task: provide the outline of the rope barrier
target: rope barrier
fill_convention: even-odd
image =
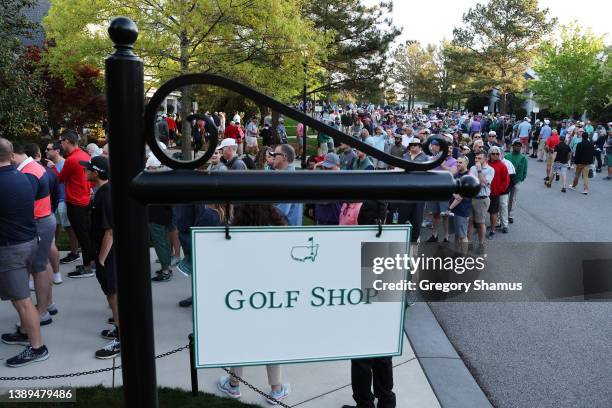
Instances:
[[[0,381],[30,381],[77,377],[107,372],[113,370],[113,376],[116,369],[121,369],[121,365],[115,366],[114,363],[115,359],[113,359],[113,366],[106,368],[86,371],[63,374],[51,375],[29,376],[20,376],[10,377],[0,376]],[[268,399],[285,408],[292,408],[291,406],[287,405],[268,394],[260,390],[245,380],[232,373],[229,369],[223,368],[228,374],[254,391]],[[156,356],[155,359],[163,358],[190,348],[189,344],[186,345]]]
[[[46,375],[36,376],[24,376],[8,377],[0,376],[0,381],[28,381],[43,380],[61,378],[68,378],[101,373],[113,370],[120,369],[121,365],[115,366],[101,369],[86,371],[72,373],[52,375],[44,376]],[[190,347],[187,345],[170,351],[159,355],[154,358],[158,359],[177,353]]]

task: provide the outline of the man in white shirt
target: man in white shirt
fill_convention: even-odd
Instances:
[[[245,138],[246,146],[246,153],[248,154],[257,155],[258,151],[258,143],[257,138],[259,134],[259,130],[257,124],[257,117],[253,117],[246,127],[246,134]]]
[[[484,252],[484,243],[486,231],[486,219],[488,215],[488,210],[490,203],[491,183],[495,174],[495,170],[487,164],[487,157],[484,151],[476,152],[475,158],[476,164],[470,168],[470,174],[474,176],[479,180],[481,188],[477,196],[472,199],[472,213],[471,215],[472,221],[469,225],[468,232],[468,239],[471,240],[474,228],[477,229],[479,243],[478,252]]]

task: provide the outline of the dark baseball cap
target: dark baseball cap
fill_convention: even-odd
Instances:
[[[103,156],[95,156],[90,159],[90,161],[79,161],[80,165],[87,169],[91,171],[95,171],[99,174],[101,179],[107,179],[109,172],[109,163],[107,158]]]

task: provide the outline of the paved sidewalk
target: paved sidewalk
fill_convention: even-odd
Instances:
[[[0,376],[36,376],[95,370],[112,366],[112,360],[96,360],[93,353],[108,342],[98,334],[102,329],[111,328],[105,322],[111,315],[103,295],[95,278],[72,279],[65,277],[62,285],[54,285],[54,300],[60,310],[52,324],[42,328],[43,337],[52,354],[47,361],[20,368],[7,368],[4,361],[19,352],[23,346],[12,346],[0,343]],[[337,362],[283,365],[283,378],[291,384],[292,395],[287,399],[287,404],[307,408],[336,408],[348,403],[352,403],[350,381],[350,361]],[[171,282],[153,283],[153,293],[156,355],[187,345],[187,336],[192,330],[192,320],[191,309],[178,308],[177,301],[190,295],[190,281],[177,272]],[[394,387],[398,400],[398,407],[434,408],[440,406],[412,350],[410,342],[405,340],[403,356],[394,358]],[[189,356],[186,350],[157,360],[157,376],[159,385],[190,390]],[[112,383],[112,371],[84,376],[29,382],[19,381],[3,384],[7,385],[32,386],[43,385],[47,386],[64,385],[81,386],[102,384],[110,387]],[[200,391],[219,394],[216,388],[216,380],[225,373],[220,369],[198,370]],[[0,307],[0,331],[4,333],[13,330],[18,317],[9,302],[1,302]],[[244,372],[246,380],[263,390],[268,391],[266,371],[263,367],[247,367]],[[242,385],[242,400],[264,406],[269,406],[260,396]],[[75,267],[71,265],[62,265],[61,269],[63,276]],[[121,384],[121,373],[118,369],[115,376],[115,385]],[[152,271],[160,266],[154,263]]]

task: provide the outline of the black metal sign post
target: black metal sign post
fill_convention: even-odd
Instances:
[[[144,84],[143,79],[143,63],[132,51],[138,32],[134,22],[119,16],[111,22],[109,33],[117,51],[106,60],[106,86],[110,131],[109,142],[111,163],[115,250],[117,255],[117,275],[123,378],[126,407],[158,407],[156,380],[146,205],[152,203],[225,202],[296,202],[377,200],[388,201],[425,201],[448,200],[455,191],[465,196],[475,196],[480,189],[475,177],[465,176],[458,182],[447,172],[429,172],[444,161],[448,151],[448,141],[438,137],[442,153],[439,157],[424,163],[409,162],[382,152],[303,113],[237,82],[218,76],[203,74],[182,75],[163,84],[153,96],[143,113]],[[179,162],[166,155],[159,147],[154,135],[154,122],[157,108],[167,95],[176,89],[195,84],[210,84],[230,90],[332,137],[335,141],[344,143],[388,164],[404,170],[397,172],[382,171],[372,172],[259,172],[255,171],[214,173],[198,172],[193,170],[206,163],[216,148],[219,135],[212,129],[208,149],[203,156],[191,162]],[[143,173],[145,142],[162,163],[176,170],[162,173]],[[192,388],[197,390],[197,375],[192,377]]]
[[[144,101],[144,84],[143,61],[134,54],[132,49],[138,35],[137,27],[130,19],[119,17],[112,21],[108,30],[117,51],[106,59],[105,74],[109,127],[109,153],[112,178],[111,187],[114,221],[113,232],[117,271],[117,283],[123,382],[126,407],[158,407],[157,394],[152,305],[148,240],[148,228],[145,205],[135,200],[131,194],[131,180],[144,169],[145,144],[142,128],[142,120]]]

